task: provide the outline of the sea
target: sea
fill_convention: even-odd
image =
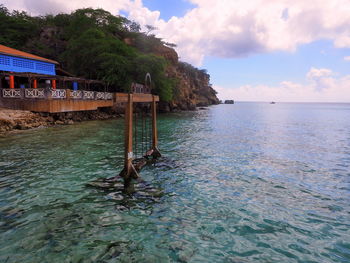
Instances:
[[[123,193],[121,180],[113,187],[106,188],[91,186],[91,182],[119,175],[123,165],[124,119],[91,121],[67,125],[11,133],[0,137],[0,262],[9,263],[148,262],[228,262],[232,263],[267,262],[350,262],[350,104],[300,103],[260,103],[238,102],[232,105],[217,105],[196,111],[162,114],[158,115],[159,146],[162,156],[158,161],[145,167],[135,183],[136,192],[131,195]]]

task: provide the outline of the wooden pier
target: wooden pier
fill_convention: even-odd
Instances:
[[[25,110],[34,112],[55,113],[86,111],[96,110],[100,108],[113,108],[125,103],[125,151],[124,168],[120,174],[124,179],[124,187],[127,192],[133,192],[131,180],[139,176],[138,172],[149,159],[154,159],[161,156],[157,146],[158,142],[156,119],[156,104],[159,100],[159,97],[151,94],[151,75],[147,72],[144,84],[132,83],[129,93],[114,93],[108,92],[108,84],[98,80],[91,80],[75,77],[71,74],[61,69],[57,68],[58,62],[8,47],[0,45],[0,107],[18,110]],[[133,126],[133,108],[135,103],[141,103],[141,111],[145,109],[151,109],[151,125],[151,129],[145,129],[145,112],[141,112],[142,120],[142,157],[138,158],[137,144],[138,144],[136,131],[137,125]],[[135,145],[136,153],[134,156],[133,147],[133,135],[135,135]],[[145,138],[147,148],[143,147]],[[143,106],[150,103],[151,107]],[[144,137],[144,130],[148,135]],[[149,143],[151,137],[152,143]]]
[[[100,108],[112,108],[125,104],[125,138],[124,161],[124,168],[119,174],[124,180],[124,188],[127,193],[132,193],[134,190],[132,180],[139,177],[139,171],[149,162],[161,156],[158,146],[158,140],[156,116],[156,103],[159,102],[159,96],[151,94],[150,85],[134,84],[132,87],[132,93],[115,93],[85,90],[77,90],[50,88],[10,88],[8,89],[0,88],[0,106],[12,109],[21,110],[26,110],[34,112],[53,113],[84,111],[96,110]],[[137,114],[141,114],[144,126],[144,118],[148,118],[149,123],[147,129],[142,125],[142,134],[147,133],[147,136],[142,135],[141,142],[136,140],[137,136],[136,127],[139,125],[133,123]],[[142,143],[142,155],[138,157],[137,144]],[[134,113],[134,106],[139,103],[139,113]],[[143,108],[147,108],[148,112],[142,112]],[[133,151],[134,146],[136,149],[136,155]],[[137,93],[139,92],[150,92],[148,93]],[[146,136],[146,146],[144,141]],[[152,117],[145,117],[148,115]]]
[[[69,90],[50,90],[56,92],[53,94],[60,94],[55,96],[49,96],[51,91],[45,91],[30,89],[1,89],[3,95],[0,99],[0,103],[3,107],[20,110],[26,110],[34,112],[59,113],[60,112],[86,111],[97,110],[98,108],[113,107],[120,103],[128,103],[128,93],[114,93],[100,92],[86,91],[86,92],[92,96],[84,99],[81,94],[81,98],[76,98],[76,92]],[[133,94],[133,102],[152,102],[154,98],[157,103],[160,97],[149,94]],[[33,97],[25,96],[24,92],[28,93],[28,91],[38,93],[42,92],[42,97]],[[83,95],[84,91],[80,91]]]
[[[159,101],[159,97],[149,94],[129,94],[125,97],[127,98],[127,103],[125,109],[125,144],[124,163],[124,167],[119,175],[124,178],[124,188],[126,192],[130,193],[134,191],[132,183],[132,179],[136,179],[140,177],[138,173],[146,163],[150,160],[155,159],[161,156],[160,152],[158,148],[158,137],[156,121],[156,102]],[[143,157],[139,159],[134,159],[133,146],[133,107],[134,103],[141,103],[151,103],[152,132],[152,145],[150,149],[146,149],[146,153],[143,153]]]

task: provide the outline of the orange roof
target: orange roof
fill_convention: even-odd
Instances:
[[[56,61],[48,59],[38,56],[28,53],[11,48],[0,44],[0,54],[4,54],[13,56],[20,57],[37,60],[55,64],[60,64]]]

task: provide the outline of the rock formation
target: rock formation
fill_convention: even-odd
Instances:
[[[187,63],[179,62],[178,55],[174,49],[163,45],[156,46],[152,52],[156,55],[164,57],[169,63],[167,70],[168,77],[176,79],[177,83],[174,93],[174,99],[170,102],[160,102],[160,110],[164,112],[180,110],[194,110],[198,107],[207,106],[220,103],[220,102],[216,95],[217,93],[212,87],[210,83],[210,75],[204,70],[200,70]]]

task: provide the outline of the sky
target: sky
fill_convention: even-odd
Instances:
[[[180,59],[202,69],[207,69],[211,77],[211,82],[221,100],[232,99],[240,101],[331,102],[350,102],[350,0],[315,0],[311,1],[301,0],[98,0],[0,0],[8,9],[24,10],[33,15],[56,14],[60,12],[70,12],[78,8],[89,7],[101,7],[115,15],[122,15],[137,22],[142,26],[151,25],[157,28],[153,33],[167,42],[175,43]]]

